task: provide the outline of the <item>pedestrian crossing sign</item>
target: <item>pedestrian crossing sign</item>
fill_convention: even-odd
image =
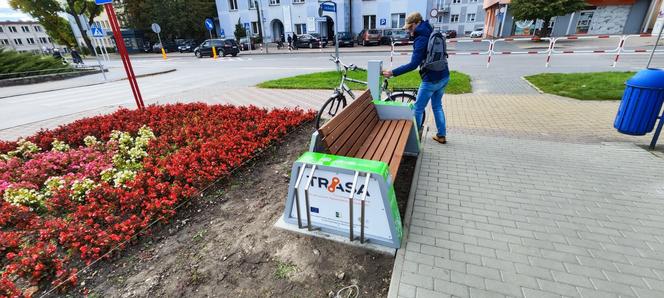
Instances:
[[[93,25],[90,29],[93,37],[104,37],[105,34],[104,33],[102,29],[102,28],[94,26]]]

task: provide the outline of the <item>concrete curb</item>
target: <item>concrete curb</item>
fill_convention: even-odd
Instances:
[[[397,298],[398,296],[402,267],[405,260],[406,244],[412,215],[414,206],[414,201],[416,193],[422,162],[424,150],[424,140],[428,135],[429,126],[425,126],[425,130],[423,134],[424,139],[421,140],[421,150],[418,156],[416,165],[412,181],[404,218],[402,222],[404,226],[403,229],[403,235],[401,244],[401,248],[397,250],[396,257],[394,263],[390,284],[387,297],[390,298]]]
[[[539,88],[526,79],[525,76],[522,76],[521,79],[523,80],[530,86],[541,94],[547,94],[544,92]]]
[[[128,79],[126,78],[119,79],[89,84],[78,86],[59,88],[49,90],[45,90],[25,93],[9,95],[10,96],[0,96],[0,100],[1,99],[9,98],[19,96],[39,94],[44,93],[56,91],[66,90],[92,86],[108,83],[126,80]],[[168,73],[176,71],[176,69],[171,69],[163,71],[138,75],[135,77],[140,78],[147,77],[157,75]]]

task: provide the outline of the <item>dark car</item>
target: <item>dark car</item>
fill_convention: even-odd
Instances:
[[[375,45],[379,45],[381,41],[381,34],[379,30],[375,29],[364,29],[358,34],[357,39],[357,44],[360,45],[360,44],[364,46],[373,44]]]
[[[163,47],[166,53],[174,52],[178,52],[178,47],[176,43],[171,41],[164,41],[163,43]],[[162,44],[160,43],[155,43],[152,47],[152,52],[155,53],[161,53]]]
[[[339,31],[338,36],[339,47],[347,46],[354,47],[354,41],[352,36],[350,32],[340,32]]]
[[[208,57],[213,57],[213,53],[212,49],[213,45],[216,49],[218,56],[222,56],[231,55],[235,58],[239,52],[239,47],[236,41],[232,39],[208,39],[199,45],[194,51],[195,56],[199,58],[207,56]]]
[[[326,47],[327,45],[327,40],[324,39],[319,36],[321,35],[315,34],[301,34],[303,35],[298,35],[298,39],[296,45],[299,48],[306,48],[304,47],[313,48]]]
[[[255,50],[256,48],[255,44],[256,43],[252,42],[252,39],[248,37],[244,37],[240,39],[240,50],[245,51],[251,50]]]
[[[443,32],[445,33],[444,34],[446,38],[456,38],[457,36],[457,31],[455,30],[447,30]]]
[[[401,29],[385,29],[381,37],[381,44],[390,45],[393,41],[395,45],[405,45],[409,44],[410,38],[409,34],[405,30]]]
[[[178,46],[178,50],[180,53],[187,52],[193,52],[193,51],[197,45],[196,41],[192,39],[187,39],[189,40],[181,40],[177,42]]]

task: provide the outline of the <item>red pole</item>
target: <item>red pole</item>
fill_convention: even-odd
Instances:
[[[129,82],[138,108],[140,109],[144,109],[144,105],[143,101],[129,57],[126,48],[124,41],[121,35],[120,26],[117,20],[112,4],[105,4],[106,11],[113,31],[114,36],[123,65],[127,74],[127,78]]]

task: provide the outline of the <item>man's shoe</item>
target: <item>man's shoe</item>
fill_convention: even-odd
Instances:
[[[441,144],[446,144],[446,137],[444,136],[440,137],[436,135],[433,136],[433,140],[434,140],[440,143]]]

